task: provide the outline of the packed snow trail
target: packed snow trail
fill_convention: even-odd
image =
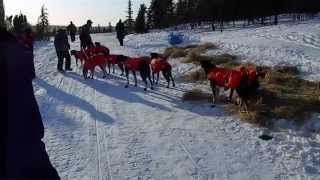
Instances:
[[[52,42],[37,44],[35,50],[35,61],[37,76],[35,83],[35,92],[42,114],[45,126],[45,142],[51,161],[57,169],[62,179],[125,180],[133,179],[142,180],[148,179],[161,180],[216,180],[227,179],[231,180],[266,179],[317,179],[320,174],[320,137],[317,133],[305,137],[293,132],[278,133],[272,141],[267,142],[257,139],[263,130],[241,122],[225,114],[221,105],[212,110],[209,104],[192,104],[180,101],[184,92],[195,86],[191,84],[177,83],[177,88],[169,89],[159,86],[153,91],[144,92],[142,87],[132,87],[125,89],[125,79],[116,75],[101,79],[102,75],[98,72],[95,80],[84,80],[79,69],[74,66],[74,72],[56,73],[56,66],[57,60]],[[114,34],[93,35],[93,39],[109,47],[113,54],[119,53],[132,56],[146,54],[145,49],[126,47],[119,47]],[[165,48],[157,44],[153,47],[151,43],[147,48],[152,51]],[[79,49],[78,42],[72,45],[72,49]]]

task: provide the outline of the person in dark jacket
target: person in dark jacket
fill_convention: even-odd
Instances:
[[[54,43],[56,51],[58,58],[58,63],[57,67],[58,71],[63,71],[63,67],[62,69],[64,59],[66,59],[65,62],[65,70],[68,71],[72,71],[71,66],[71,57],[69,53],[70,45],[68,41],[68,38],[65,30],[61,29],[59,29],[57,35],[55,36]]]
[[[6,110],[6,118],[0,118],[0,132],[1,136],[0,147],[0,179],[10,180],[13,179],[21,180],[34,179],[59,180],[60,178],[57,172],[51,164],[45,148],[45,144],[41,140],[44,136],[44,128],[41,116],[34,94],[32,81],[35,77],[33,58],[33,48],[30,44],[31,34],[31,26],[26,26],[14,33],[10,33],[0,28],[0,41],[1,71],[5,65],[5,70],[7,74],[5,80],[7,87],[0,89],[7,89]]]
[[[71,38],[71,42],[74,42],[76,40],[76,36],[75,38],[77,32],[77,28],[73,23],[72,21],[71,21],[67,28],[67,29],[69,32]]]
[[[90,47],[91,46],[93,46],[93,42],[91,37],[90,35],[90,31],[92,26],[92,22],[93,21],[89,20],[88,19],[87,24],[86,24],[81,27],[80,38],[80,44],[82,49],[86,49]]]
[[[120,19],[116,26],[117,36],[118,41],[119,39],[120,46],[123,46],[123,41],[125,37],[125,29],[124,24],[123,24],[121,19]]]

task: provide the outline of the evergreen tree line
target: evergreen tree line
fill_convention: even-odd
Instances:
[[[266,24],[267,17],[272,17],[272,23],[277,24],[278,22],[278,16],[281,14],[292,14],[292,20],[297,21],[312,17],[320,11],[320,0],[266,0],[262,1],[252,0],[176,0],[178,1],[170,0],[151,0],[150,7],[146,8],[143,4],[141,6],[136,20],[135,27],[136,32],[145,32],[149,29],[160,28],[165,28],[182,24],[191,24],[192,27],[203,22],[211,22],[213,31],[218,23],[221,28],[225,22],[234,22],[240,20],[244,20],[249,24],[257,23]]]

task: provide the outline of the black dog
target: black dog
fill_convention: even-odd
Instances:
[[[113,69],[113,75],[115,72],[115,65],[119,65],[118,66],[121,71],[121,76],[125,75],[124,74],[124,64],[123,66],[124,59],[123,61],[124,56],[122,55],[117,55],[111,54],[105,57],[107,57],[108,68],[109,70],[109,74],[111,74],[111,65]]]
[[[121,55],[119,56],[119,60],[123,65],[126,75],[127,81],[127,85],[124,87],[127,88],[129,87],[129,72],[131,71],[133,74],[135,82],[135,86],[137,86],[137,81],[136,72],[139,71],[140,73],[140,75],[145,84],[145,86],[144,90],[147,91],[148,84],[147,79],[149,79],[151,85],[151,89],[153,89],[153,83],[151,79],[150,60],[150,58],[149,57],[145,57],[133,58]]]

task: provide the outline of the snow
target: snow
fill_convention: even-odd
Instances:
[[[154,91],[144,92],[142,87],[123,88],[126,82],[119,74],[103,79],[99,72],[94,80],[84,80],[81,75],[81,70],[73,66],[74,72],[56,73],[57,60],[52,42],[38,42],[35,49],[35,61],[37,77],[34,83],[36,96],[41,110],[45,126],[45,144],[51,160],[63,179],[126,180],[132,179],[143,180],[187,180],[191,179],[206,180],[219,180],[223,179],[238,180],[259,179],[263,180],[280,179],[297,179],[315,180],[320,178],[320,152],[319,115],[315,115],[314,120],[301,129],[296,129],[279,120],[279,124],[285,124],[283,128],[270,132],[275,138],[270,141],[263,141],[258,138],[265,130],[245,123],[225,113],[222,105],[212,109],[208,103],[203,104],[183,102],[181,98],[184,92],[200,85],[178,82],[176,88],[168,89],[161,85]],[[287,63],[298,65],[305,72],[303,78],[320,81],[320,54],[319,21],[311,21],[304,24],[289,24],[224,32],[183,32],[189,36],[190,43],[212,42],[218,44],[220,49],[208,53],[227,52],[258,63],[269,65]],[[125,41],[126,47],[119,47],[114,34],[101,34],[93,35],[94,41],[98,41],[110,48],[111,53],[133,56],[147,55],[151,52],[162,52],[169,45],[167,41],[168,32],[163,31],[140,35],[128,35]],[[176,77],[196,68],[191,65],[183,65],[177,60],[171,60]],[[79,49],[79,42],[72,43],[72,49]]]

